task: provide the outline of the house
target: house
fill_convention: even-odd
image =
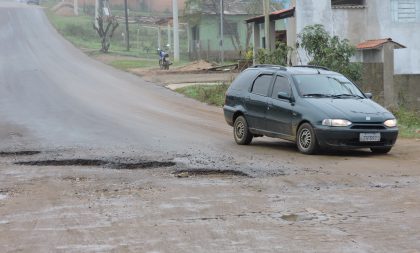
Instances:
[[[220,29],[220,1],[208,0],[203,0],[201,5],[191,6],[185,10],[186,15],[184,19],[189,25],[189,29],[191,41],[190,56],[194,59],[198,59],[216,60],[220,59],[221,44]],[[255,15],[249,8],[251,0],[224,0],[224,30],[223,45],[224,55],[226,59],[237,59],[242,57],[245,53],[246,48],[250,45],[251,33],[247,30],[247,25],[244,20]]]
[[[134,1],[138,2],[138,6],[141,6],[143,10],[145,10],[153,12],[158,12],[160,13],[164,12],[168,13],[172,13],[172,0],[136,0]],[[183,12],[184,3],[185,5],[185,0],[177,0],[178,4],[178,9]]]
[[[394,56],[394,70],[396,74],[401,74],[420,73],[420,36],[418,35],[420,28],[420,0],[292,0],[292,4],[296,9],[295,16],[288,21],[289,38],[288,44],[295,45],[298,35],[306,25],[322,24],[330,34],[349,39],[354,46],[370,40],[389,38],[393,39],[406,47],[395,51]],[[305,54],[301,53],[297,56],[305,64]],[[361,60],[361,52],[359,52],[357,57]]]
[[[131,10],[139,11],[143,12],[164,13],[168,14],[172,13],[172,0],[127,0],[128,8]],[[122,9],[125,3],[125,0],[112,0],[109,3],[112,9]],[[78,0],[78,5],[82,8],[85,6],[95,6],[95,0]],[[177,0],[178,4],[178,9],[182,12],[186,0]]]

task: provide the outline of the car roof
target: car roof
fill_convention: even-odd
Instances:
[[[274,73],[289,74],[293,75],[296,74],[328,74],[341,75],[338,73],[330,70],[324,67],[318,66],[305,65],[301,66],[286,67],[278,65],[271,65],[264,64],[260,65],[256,65],[249,68],[252,69],[257,69],[263,71],[269,71]]]

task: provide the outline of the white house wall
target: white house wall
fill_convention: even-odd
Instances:
[[[392,20],[391,5],[391,0],[366,0],[367,7],[359,9],[341,8],[331,9],[331,0],[296,0],[296,27],[297,33],[301,32],[306,25],[323,24],[325,28],[329,33],[340,37],[349,39],[351,43],[355,45],[363,41],[370,39],[391,38],[397,42],[407,46],[407,49],[399,49],[395,51],[395,73],[399,74],[408,73],[420,73],[420,20],[416,23],[396,23]],[[303,51],[299,49],[298,54],[298,59],[299,63],[306,64],[308,59]]]

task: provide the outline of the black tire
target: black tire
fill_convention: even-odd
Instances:
[[[246,119],[242,116],[238,116],[235,121],[234,124],[233,130],[234,138],[237,144],[242,145],[249,145],[252,141],[253,137],[252,133],[250,133]]]
[[[297,134],[296,143],[298,148],[301,153],[309,155],[314,154],[317,152],[319,148],[317,139],[314,131],[312,126],[307,123],[303,123],[299,128]]]
[[[393,147],[386,147],[384,148],[370,148],[372,152],[372,153],[379,154],[386,154],[390,152],[392,148]]]

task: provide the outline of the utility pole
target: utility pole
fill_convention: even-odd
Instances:
[[[178,10],[178,5],[177,1],[179,0],[173,0],[173,21],[174,31],[173,29],[174,35],[173,34],[174,40],[174,62],[178,63],[180,58],[179,45],[179,29]]]
[[[270,53],[271,49],[271,45],[270,30],[270,21],[269,17],[270,7],[270,0],[263,0],[263,6],[265,19],[264,23],[265,41],[265,47]]]
[[[98,29],[99,27],[98,21],[99,13],[99,0],[95,0],[95,21],[94,23],[96,28]]]
[[[74,0],[74,15],[77,16],[79,15],[78,8],[78,0]]]
[[[221,63],[223,66],[224,62],[224,1],[222,0],[220,0],[220,49]]]
[[[127,0],[124,1],[125,5],[125,15],[126,31],[126,50],[129,51],[130,49],[129,39],[129,35],[128,18],[128,7]]]

